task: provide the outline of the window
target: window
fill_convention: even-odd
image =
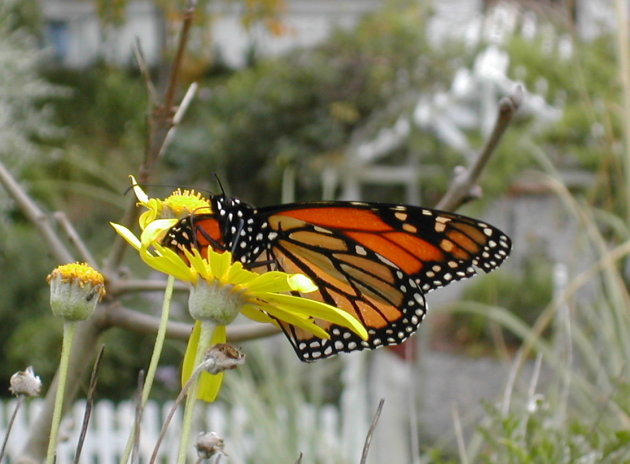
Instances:
[[[47,45],[53,49],[55,58],[60,61],[65,61],[69,52],[69,29],[66,21],[58,20],[51,20],[46,26],[46,39]]]

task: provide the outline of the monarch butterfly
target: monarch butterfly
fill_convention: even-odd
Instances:
[[[307,362],[329,357],[339,352],[348,352],[402,343],[417,329],[426,312],[425,293],[449,283],[476,274],[476,267],[488,272],[498,267],[507,257],[511,248],[511,241],[504,233],[490,225],[465,216],[415,206],[359,202],[307,202],[257,208],[222,194],[211,197],[211,213],[191,215],[182,219],[169,230],[163,240],[163,244],[174,249],[197,247],[202,253],[209,247],[217,251],[231,251],[234,258],[253,270],[277,270],[308,275],[316,284],[319,290],[302,296],[327,303],[351,313],[365,325],[370,337],[366,342],[347,329],[321,321],[316,321],[330,335],[330,339],[322,339],[282,321],[277,321],[300,359]]]

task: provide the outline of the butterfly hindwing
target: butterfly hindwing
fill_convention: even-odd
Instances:
[[[313,226],[306,225],[300,230],[285,231],[278,236],[270,253],[278,268],[285,272],[305,274],[318,284],[318,291],[300,296],[321,301],[342,309],[354,316],[367,328],[369,339],[365,342],[348,329],[317,320],[316,322],[330,334],[331,339],[321,339],[292,326],[280,324],[301,360],[310,361],[331,356],[339,352],[348,352],[367,348],[371,349],[384,345],[400,344],[417,328],[425,314],[424,298],[415,281],[390,263],[381,260],[379,256],[367,249],[361,257],[355,254],[355,242],[335,238],[334,248],[322,248],[322,244],[331,247],[333,238],[328,234],[313,231]]]

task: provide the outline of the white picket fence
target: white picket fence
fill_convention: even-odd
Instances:
[[[102,399],[95,404],[85,442],[81,454],[80,463],[118,464],[135,419],[135,405],[130,402],[115,403]],[[217,402],[197,416],[194,430],[213,431],[226,438],[226,443],[233,445],[233,449],[226,448],[228,456],[221,459],[222,464],[236,464],[256,462],[257,445],[247,413],[241,408],[228,408]],[[314,407],[306,404],[295,423],[305,425],[305,429],[311,430],[314,426],[325,434],[320,438],[318,446],[334,448],[340,438],[339,413],[335,406]],[[162,425],[171,405],[148,402],[144,412],[139,445],[140,463],[147,463],[151,455]],[[57,464],[73,463],[86,403],[80,400],[65,417],[60,428],[61,442],[58,447]],[[22,450],[29,429],[29,425],[37,416],[42,403],[36,400],[23,404],[17,416],[7,446],[8,462],[13,462]],[[181,407],[172,422],[160,449],[161,463],[176,463],[179,442]],[[17,401],[0,402],[0,437],[5,438],[8,421]],[[330,452],[328,464],[341,462]],[[195,450],[191,447],[189,462],[196,462]]]

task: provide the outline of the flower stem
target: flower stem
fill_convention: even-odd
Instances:
[[[149,396],[163,347],[169,318],[170,308],[175,278],[169,274],[165,290],[160,322],[157,333],[153,351],[142,392],[140,409],[143,409]],[[128,462],[134,444],[136,428],[132,427],[131,431],[126,444],[120,463],[125,464]]]
[[[65,321],[63,328],[63,339],[61,355],[58,371],[57,389],[48,445],[46,464],[53,464],[55,460],[55,456],[57,444],[59,427],[62,415],[63,402],[70,355],[70,350],[73,340],[77,324],[76,321]]]
[[[194,382],[189,391],[186,401],[181,431],[180,446],[177,464],[185,464],[192,425],[193,412],[198,393],[199,383],[199,376],[195,374]],[[208,321],[201,321],[201,330],[200,337],[195,358],[194,367],[198,366],[203,360],[204,355],[211,341],[214,324]]]

